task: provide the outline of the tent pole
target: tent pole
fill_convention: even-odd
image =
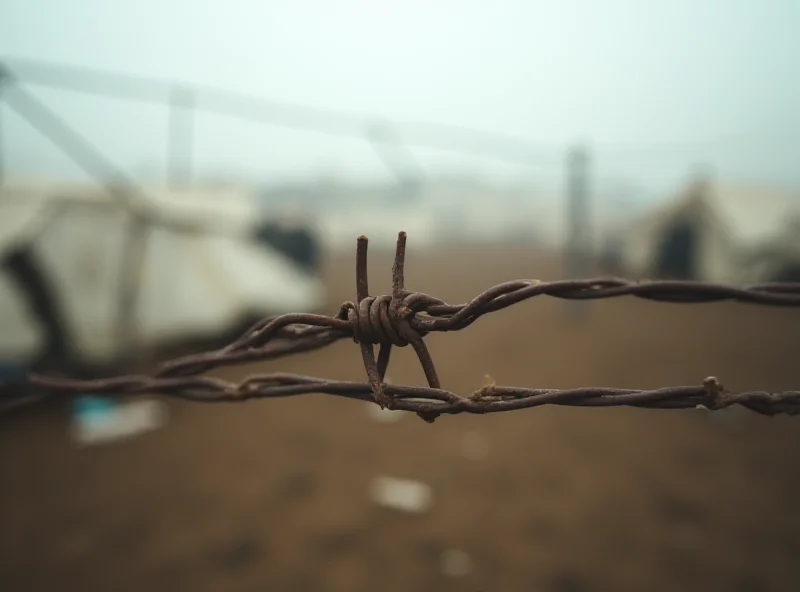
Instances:
[[[588,193],[588,176],[589,156],[587,147],[578,145],[569,150],[566,164],[567,188],[566,192],[567,234],[567,240],[565,258],[565,277],[572,279],[586,279],[590,271],[590,251]],[[576,321],[584,321],[587,315],[587,303],[582,301],[566,301],[567,314],[570,319]]]

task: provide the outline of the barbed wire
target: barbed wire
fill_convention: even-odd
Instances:
[[[0,382],[1,408],[15,406],[60,393],[117,395],[156,394],[198,402],[229,402],[317,393],[375,402],[383,408],[414,412],[429,423],[442,414],[502,412],[545,405],[593,407],[627,406],[654,409],[681,409],[703,407],[714,411],[738,404],[765,416],[800,413],[800,391],[771,392],[759,391],[728,393],[714,376],[706,378],[700,385],[643,390],[594,387],[571,389],[537,389],[486,384],[466,397],[443,389],[423,337],[432,332],[461,331],[483,316],[540,295],[569,300],[592,300],[628,296],[664,303],[705,303],[731,301],[768,306],[800,307],[800,284],[774,283],[743,287],[684,281],[635,281],[613,278],[543,282],[536,280],[515,280],[495,285],[464,304],[454,305],[424,293],[406,290],[404,275],[406,233],[399,232],[392,272],[392,295],[370,296],[367,269],[367,237],[357,238],[356,269],[356,302],[345,302],[335,316],[306,313],[286,314],[261,320],[228,345],[218,350],[185,356],[163,363],[153,374],[121,376],[94,380],[77,380],[25,373]],[[239,383],[202,375],[214,368],[268,360],[319,349],[347,337],[359,344],[368,382],[339,381],[282,372],[249,376]],[[392,348],[410,346],[415,350],[427,380],[428,387],[386,384],[385,377]],[[377,357],[373,346],[380,345]]]

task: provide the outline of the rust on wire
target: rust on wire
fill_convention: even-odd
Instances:
[[[357,237],[355,302],[345,302],[334,317],[308,313],[286,314],[261,320],[237,339],[219,350],[186,356],[163,363],[153,375],[133,375],[82,381],[31,374],[0,384],[0,409],[10,408],[56,394],[84,393],[126,395],[158,394],[199,402],[230,402],[318,393],[374,402],[384,408],[411,411],[430,423],[442,414],[499,412],[548,405],[592,407],[628,406],[655,409],[681,409],[701,407],[717,410],[737,404],[763,415],[800,414],[800,391],[728,393],[716,378],[708,377],[700,385],[644,390],[590,387],[565,390],[486,385],[466,397],[443,389],[424,339],[429,332],[462,330],[482,316],[541,295],[570,300],[585,300],[629,296],[665,303],[708,303],[728,300],[768,306],[800,307],[800,284],[778,283],[741,287],[682,281],[635,282],[616,278],[559,281],[515,280],[496,285],[463,304],[453,305],[427,294],[406,290],[404,274],[406,233],[400,232],[392,272],[392,295],[370,296],[367,268],[367,237]],[[202,374],[217,367],[266,360],[319,349],[348,337],[360,346],[368,382],[337,381],[286,373],[255,375],[236,383]],[[413,346],[429,386],[390,385],[384,382],[392,347]]]

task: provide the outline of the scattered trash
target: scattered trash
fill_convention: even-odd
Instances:
[[[423,513],[430,507],[432,500],[432,491],[430,486],[421,482],[384,476],[378,476],[372,480],[369,490],[372,501],[378,505],[409,513]]]
[[[75,400],[73,406],[73,416],[72,435],[79,445],[89,445],[121,440],[158,428],[166,423],[168,414],[166,405],[156,400],[141,400],[122,403],[118,403],[108,397],[84,396]]]
[[[472,561],[467,553],[461,550],[455,549],[447,549],[442,554],[440,560],[440,567],[441,571],[445,576],[452,577],[462,577],[468,574],[472,569]]]
[[[480,433],[476,431],[469,431],[461,438],[461,452],[463,456],[470,460],[482,460],[489,454],[490,446],[488,439]]]

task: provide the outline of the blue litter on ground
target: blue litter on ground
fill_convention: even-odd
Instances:
[[[110,399],[106,397],[102,397],[91,395],[85,395],[77,398],[73,401],[73,408],[74,412],[79,414],[97,412],[105,412],[114,408],[114,402]]]
[[[127,439],[141,433],[153,430],[165,424],[168,413],[165,405],[157,400],[121,401],[108,397],[86,395],[75,398],[72,404],[73,410],[72,435],[78,445],[83,446]]]
[[[109,398],[87,395],[76,398],[72,403],[73,413],[76,418],[79,422],[94,424],[108,422],[113,420],[116,409],[116,403]]]

